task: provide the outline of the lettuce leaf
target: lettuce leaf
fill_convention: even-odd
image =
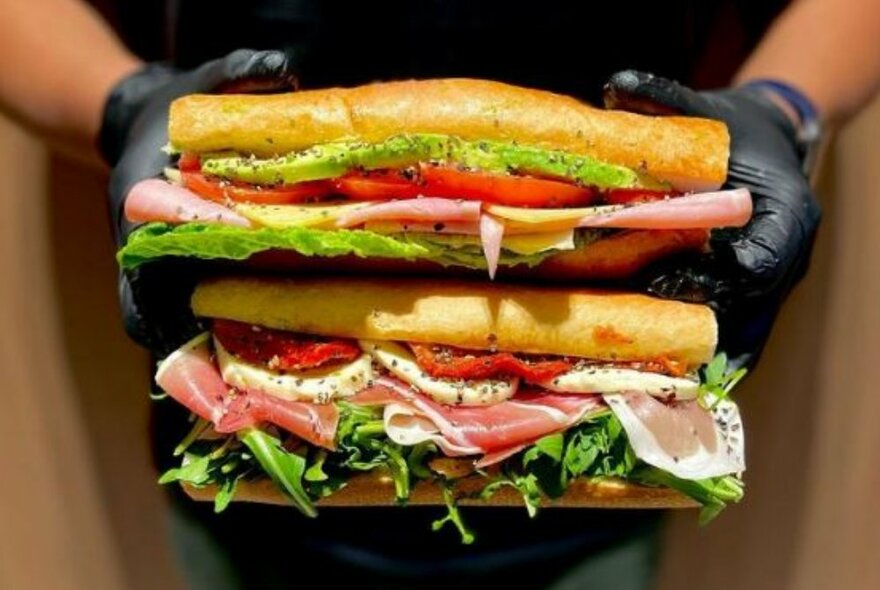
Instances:
[[[255,229],[213,224],[191,223],[176,226],[165,223],[151,223],[140,227],[130,235],[126,244],[117,254],[117,260],[123,269],[129,270],[155,259],[171,256],[213,259],[243,260],[257,253],[272,250],[290,250],[306,256],[322,256],[327,257],[347,255],[366,257],[432,261],[445,266],[456,265],[485,270],[486,264],[481,248],[468,241],[456,241],[454,236],[422,234],[384,235],[362,230],[324,230],[309,228],[261,228]],[[536,265],[556,251],[550,250],[531,255],[524,255],[502,250],[499,264],[509,266],[519,264]],[[600,232],[581,233],[580,241],[596,239]]]

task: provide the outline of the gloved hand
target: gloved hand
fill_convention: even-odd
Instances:
[[[670,80],[635,71],[625,71],[614,74],[604,89],[606,107],[650,114],[679,114],[719,119],[727,124],[732,140],[727,187],[748,188],[753,196],[754,214],[749,224],[742,229],[714,231],[711,241],[711,253],[670,260],[653,267],[641,280],[640,287],[662,297],[707,302],[717,311],[720,327],[720,350],[725,350],[736,366],[753,365],[767,338],[777,311],[785,297],[806,270],[820,216],[820,207],[802,170],[802,159],[793,122],[759,90],[746,87],[699,93]]]
[[[120,82],[112,91],[106,102],[99,141],[102,154],[112,169],[109,185],[109,207],[117,248],[124,243],[133,226],[126,221],[123,214],[124,199],[131,187],[140,180],[159,175],[171,161],[162,148],[168,143],[167,129],[169,104],[175,99],[187,94],[203,92],[266,92],[288,90],[295,87],[296,79],[291,61],[284,52],[239,50],[190,71],[182,72],[166,65],[150,64]],[[187,269],[171,266],[159,268],[155,267],[120,275],[120,299],[127,332],[133,339],[154,350],[161,351],[174,344],[184,330],[188,308],[185,290],[189,281],[176,279],[190,276]]]

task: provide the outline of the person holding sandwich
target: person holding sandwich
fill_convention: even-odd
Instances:
[[[224,9],[221,3],[180,3],[173,33],[177,67],[142,63],[131,55],[89,9],[73,1],[56,0],[37,4],[4,3],[9,29],[0,66],[0,99],[7,110],[53,142],[75,148],[99,139],[102,153],[114,169],[109,190],[120,242],[130,229],[121,217],[123,199],[135,182],[158,175],[169,162],[159,149],[167,143],[166,118],[170,101],[186,94],[217,91],[266,92],[292,88],[296,80],[304,87],[356,84],[378,79],[463,75],[508,81],[563,92],[589,100],[608,78],[604,99],[609,107],[656,114],[682,114],[721,119],[733,136],[727,184],[751,190],[756,215],[746,228],[724,234],[713,243],[713,256],[692,256],[655,268],[638,287],[666,297],[708,302],[716,307],[726,338],[725,349],[744,366],[755,362],[779,305],[805,270],[820,211],[803,170],[811,165],[821,124],[837,124],[853,114],[872,95],[879,78],[875,6],[856,1],[800,0],[781,16],[727,90],[698,93],[665,78],[623,68],[633,67],[688,80],[699,70],[698,53],[724,42],[710,26],[719,18],[713,7],[702,9],[689,21],[700,29],[695,36],[686,36],[682,15],[653,3],[602,16],[568,2],[533,8],[477,3],[407,3],[376,11],[376,7],[327,6],[304,2],[261,2]],[[586,555],[646,531],[646,520],[630,514],[602,516],[603,521],[573,518],[564,531],[560,520],[529,533],[534,542],[520,547],[502,544],[507,556],[438,550],[431,562],[390,558],[380,530],[393,524],[341,512],[313,527],[300,555],[332,568],[343,562],[361,572],[380,570],[396,572],[398,582],[429,575],[444,583],[451,576],[548,584]],[[231,549],[244,586],[283,587],[292,581],[277,569],[284,559],[276,546],[256,548],[234,537],[260,527],[244,515],[209,529],[215,540]],[[160,346],[163,334],[155,334],[142,309],[133,305],[132,284],[125,282],[122,291],[128,329],[138,338]],[[661,30],[664,44],[619,43],[617,27],[597,27],[584,34],[583,22],[612,22],[624,18],[636,38],[653,38]],[[856,68],[837,65],[840,31],[846,31],[849,46],[864,53]],[[369,532],[372,547],[335,543],[354,522]],[[753,10],[744,30],[755,40],[772,15]],[[48,45],[38,33],[46,20],[66,23],[65,32]],[[121,16],[148,23],[149,9],[122,8]],[[488,529],[503,530],[511,524],[486,513]],[[28,76],[20,76],[21,56],[29,57]],[[737,60],[713,66],[731,73]],[[425,548],[409,538],[410,554]],[[149,54],[149,39],[142,35],[138,41]],[[717,81],[703,69],[703,80]],[[234,51],[238,46],[266,49]]]

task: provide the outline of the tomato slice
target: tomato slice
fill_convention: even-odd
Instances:
[[[564,359],[520,358],[508,352],[493,353],[486,351],[473,351],[444,346],[410,343],[418,365],[431,376],[438,378],[471,379],[489,379],[501,376],[517,376],[534,383],[551,379],[571,369],[574,363]]]
[[[181,172],[197,172],[201,170],[201,164],[200,157],[197,153],[186,152],[182,153],[178,161],[178,167]]]
[[[374,171],[349,174],[333,181],[334,187],[338,193],[355,200],[366,201],[415,198],[425,191],[412,175],[402,171],[388,170]]]
[[[305,182],[275,187],[264,187],[234,182],[223,181],[206,176],[199,172],[182,172],[182,179],[184,186],[203,197],[216,202],[224,203],[230,200],[237,202],[245,202],[259,204],[292,204],[316,201],[334,192],[332,187],[329,183],[322,181]]]
[[[421,170],[424,195],[461,198],[518,207],[545,208],[555,208],[585,206],[594,202],[598,194],[596,190],[578,186],[559,181],[525,176],[511,176],[459,170],[455,168],[429,165],[422,165]]]
[[[337,364],[355,361],[363,352],[354,340],[335,338],[326,338],[258,327],[245,323],[229,320],[215,319],[213,323],[213,334],[227,351],[244,361],[265,366],[273,370],[290,371],[307,370],[330,364]]]

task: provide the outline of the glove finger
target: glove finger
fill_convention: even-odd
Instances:
[[[224,57],[205,64],[192,73],[193,79],[197,80],[202,92],[267,92],[296,88],[296,75],[293,68],[293,60],[282,51],[270,50],[257,51],[248,49],[239,49]]]
[[[694,91],[674,81],[647,73],[634,70],[625,70],[612,75],[604,88],[604,100],[606,108],[621,109],[644,114],[657,115],[684,114],[702,116],[707,116],[711,106]]]

